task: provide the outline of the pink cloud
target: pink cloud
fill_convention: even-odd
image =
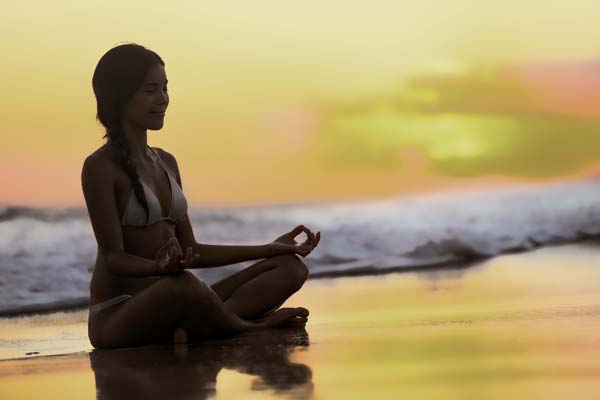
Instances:
[[[587,62],[563,61],[501,67],[491,71],[484,68],[476,68],[467,74],[451,74],[429,75],[417,77],[410,82],[415,88],[427,88],[435,90],[439,95],[439,99],[436,103],[420,105],[418,109],[428,112],[492,113],[509,114],[541,114],[590,119],[600,119],[600,62]],[[400,102],[399,107],[415,107],[409,99]]]
[[[301,150],[307,146],[310,139],[316,132],[318,128],[320,119],[318,111],[312,108],[304,106],[289,106],[270,110],[259,116],[256,123],[259,129],[269,133],[271,136],[273,144],[280,148],[284,143],[286,147]]]
[[[531,88],[536,95],[528,98],[529,105],[534,109],[542,111],[577,117],[590,118],[600,118],[600,62],[550,62],[507,68],[504,77],[516,80]]]

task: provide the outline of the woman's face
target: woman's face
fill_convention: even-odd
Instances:
[[[133,96],[127,106],[123,118],[125,123],[134,126],[146,129],[154,130],[158,130],[162,128],[164,121],[165,113],[169,102],[169,98],[167,90],[167,80],[164,66],[158,64],[149,70],[141,87]]]

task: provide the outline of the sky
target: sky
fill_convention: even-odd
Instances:
[[[169,151],[177,158],[186,195],[190,204],[215,206],[348,200],[395,196],[418,192],[453,190],[571,178],[596,173],[600,146],[600,6],[597,1],[502,1],[430,0],[350,2],[337,0],[292,2],[106,1],[4,2],[0,25],[4,97],[0,97],[1,130],[0,165],[0,205],[57,206],[83,206],[80,181],[81,165],[86,156],[104,143],[102,126],[95,120],[96,105],[90,78],[99,59],[110,48],[126,42],[136,42],[158,53],[165,60],[171,101],[162,130],[149,132],[149,144]]]

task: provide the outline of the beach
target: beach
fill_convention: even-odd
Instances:
[[[93,351],[87,338],[86,311],[82,310],[0,319],[0,399],[48,398],[300,398],[304,399],[421,398],[459,399],[470,398],[503,399],[507,398],[588,399],[600,396],[600,251],[600,241],[587,242],[542,248],[526,253],[505,255],[470,265],[456,265],[434,270],[336,278],[311,279],[287,302],[285,306],[306,306],[311,313],[305,330],[287,329],[251,332],[233,337],[199,344],[155,346],[131,349]]]
[[[503,1],[259,2],[127,2],[106,0],[99,4],[66,2],[3,2],[3,63],[8,93],[4,98],[0,190],[0,399],[438,399],[442,400],[600,399],[600,57],[598,53],[600,1],[541,2]],[[178,265],[188,268],[185,283],[213,285],[267,259],[254,274],[241,273],[216,290],[232,311],[257,317],[286,298],[283,307],[304,307],[310,311],[307,325],[212,336],[198,342],[174,344],[187,336],[176,327],[188,326],[190,339],[228,329],[205,313],[206,295],[161,282],[155,307],[137,296]],[[94,349],[88,337],[88,312],[133,296],[125,324],[96,320],[94,343],[152,343],[152,330],[160,330],[161,343],[133,348]],[[207,323],[184,321],[172,304],[194,304]],[[193,260],[182,263],[163,251],[177,241],[183,256],[193,250]],[[142,327],[146,314],[171,325]],[[306,275],[294,255],[307,265],[309,276],[300,290],[289,297]],[[265,310],[248,310],[246,300],[262,300]]]

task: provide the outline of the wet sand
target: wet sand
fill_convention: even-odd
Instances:
[[[502,256],[467,268],[359,277],[311,280],[286,305],[308,307],[311,313],[306,330],[277,330],[248,333],[237,337],[193,345],[157,346],[134,349],[93,351],[87,339],[86,312],[80,311],[21,318],[0,319],[0,371],[0,399],[43,398],[146,398],[312,398],[317,399],[346,398],[511,399],[517,398],[576,399],[600,398],[600,243],[589,243],[551,247],[524,254]]]

